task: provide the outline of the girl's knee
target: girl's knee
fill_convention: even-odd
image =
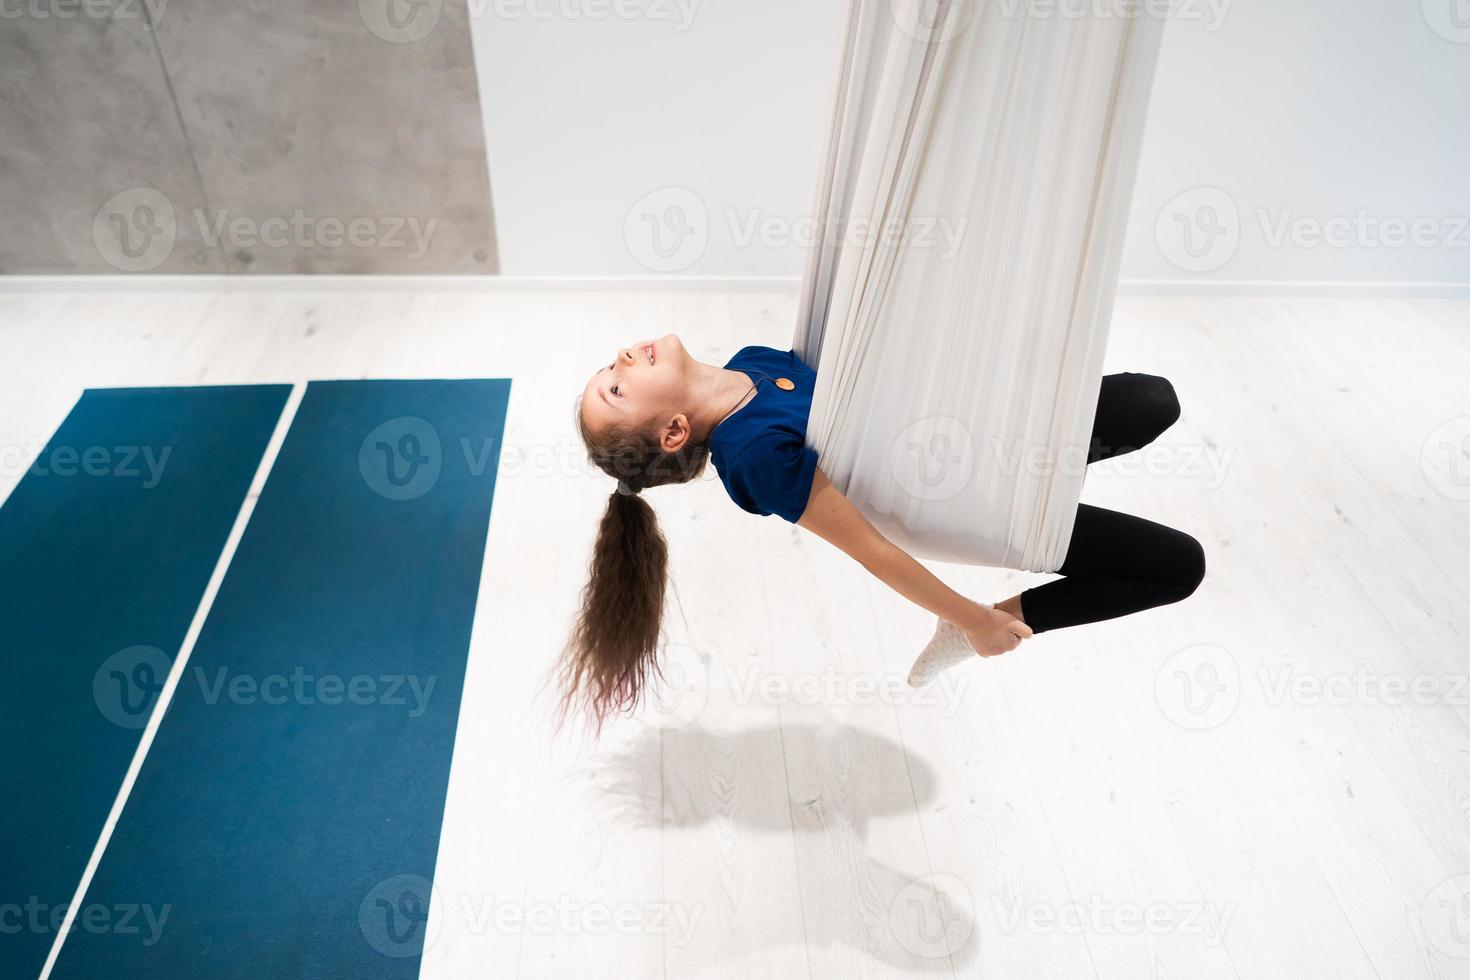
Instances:
[[[1153,418],[1160,434],[1172,426],[1181,416],[1181,407],[1175,388],[1168,379],[1160,376],[1148,376],[1147,394],[1149,415]]]
[[[1181,407],[1174,385],[1166,377],[1134,372],[1122,373],[1104,378],[1104,397],[1108,400],[1109,410],[1127,421],[1121,424],[1132,430],[1129,441],[1138,448],[1151,442],[1178,421],[1181,415]]]
[[[1193,536],[1180,532],[1177,546],[1172,559],[1170,583],[1178,595],[1176,601],[1186,598],[1194,593],[1202,583],[1206,574],[1206,556],[1202,544]]]

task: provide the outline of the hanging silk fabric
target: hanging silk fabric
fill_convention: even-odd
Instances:
[[[851,0],[833,123],[817,192],[818,241],[809,256],[794,347],[819,372],[807,436],[826,474],[888,537],[917,556],[946,561],[1054,572],[1065,559],[1079,501],[1149,93],[1167,9],[1149,0]]]

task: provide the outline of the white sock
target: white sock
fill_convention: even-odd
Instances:
[[[915,688],[922,688],[937,678],[943,672],[978,656],[959,627],[940,619],[933,637],[914,663],[908,676],[908,684]]]

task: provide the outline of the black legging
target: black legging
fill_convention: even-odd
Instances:
[[[1035,633],[1109,619],[1185,599],[1195,591],[1205,575],[1205,554],[1199,542],[1190,535],[1146,519],[1080,503],[1067,556],[1058,572],[1065,577],[1021,593],[1022,617]],[[1180,407],[1172,384],[1163,377],[1126,372],[1103,377],[1087,463],[1122,455],[1148,445],[1179,418]]]

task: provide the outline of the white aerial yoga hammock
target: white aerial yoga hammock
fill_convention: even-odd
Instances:
[[[1168,5],[1150,0],[851,0],[834,117],[816,199],[820,237],[809,257],[794,348],[818,373],[807,437],[829,478],[892,540],[923,558],[1054,572],[1065,559],[1079,502],[1125,228],[1157,53]]]

